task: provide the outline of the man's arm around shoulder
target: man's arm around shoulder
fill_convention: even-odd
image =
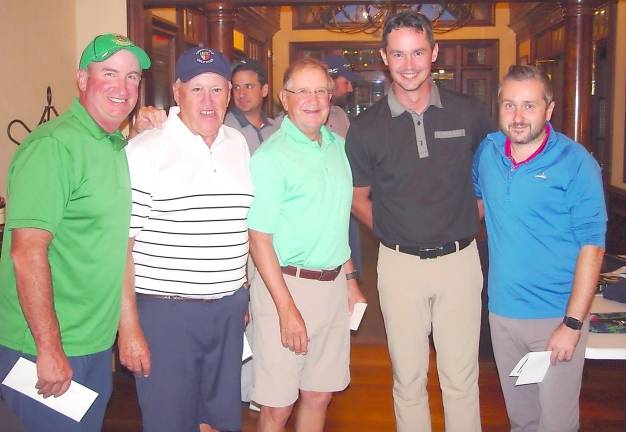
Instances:
[[[48,257],[48,249],[53,237],[49,231],[35,228],[16,228],[11,231],[12,240],[11,251],[11,256],[15,272],[17,292],[22,310],[34,338],[37,350],[37,370],[38,380],[36,386],[38,392],[45,397],[62,395],[69,387],[72,378],[73,372],[62,346],[59,324],[54,307],[52,279]]]
[[[128,139],[132,139],[144,131],[156,128],[160,128],[167,119],[167,113],[162,109],[151,106],[146,106],[140,108],[134,120],[132,128],[130,129]]]

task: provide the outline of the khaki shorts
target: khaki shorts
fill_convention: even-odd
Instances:
[[[252,399],[259,404],[272,407],[283,407],[291,405],[297,400],[300,390],[322,392],[332,392],[344,390],[350,381],[349,367],[350,347],[350,338],[347,287],[345,276],[342,271],[333,282],[324,282],[305,279],[284,275],[287,286],[305,322],[309,339],[308,351],[306,355],[297,355],[281,344],[278,316],[274,303],[261,277],[256,277],[251,286],[251,302],[253,319],[255,324],[253,345],[254,349],[254,369],[255,381]]]

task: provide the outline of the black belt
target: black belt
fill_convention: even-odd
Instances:
[[[333,269],[321,270],[313,270],[295,267],[296,266],[287,266],[281,267],[282,272],[288,275],[308,279],[322,281],[334,281],[339,274],[341,269],[341,265]]]
[[[222,298],[213,298],[209,299],[199,298],[193,298],[176,295],[168,295],[148,294],[136,292],[136,296],[146,299],[156,299],[163,300],[180,301],[191,302],[208,303],[216,301]]]
[[[431,259],[450,254],[462,250],[471,244],[474,239],[475,238],[471,237],[448,243],[435,247],[427,248],[423,248],[415,246],[406,246],[390,244],[384,242],[380,242],[386,247],[400,252],[417,256],[421,259]]]

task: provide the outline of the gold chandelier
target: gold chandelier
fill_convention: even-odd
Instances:
[[[370,34],[375,33],[382,28],[388,16],[392,15],[399,11],[411,9],[424,14],[433,22],[433,32],[438,33],[444,33],[465,26],[473,17],[473,5],[446,1],[431,2],[395,3],[384,2],[365,4],[350,4],[323,6],[317,6],[311,11],[319,21],[330,31],[344,33],[363,33]]]

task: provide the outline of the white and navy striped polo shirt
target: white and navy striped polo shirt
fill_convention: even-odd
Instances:
[[[201,137],[192,133],[178,117],[179,107],[172,107],[163,128],[146,131],[130,141],[126,149],[130,171],[133,197],[130,236],[135,238],[133,253],[136,291],[143,294],[176,295],[194,298],[219,298],[233,293],[244,284],[248,249],[247,216],[253,195],[249,169],[249,151],[244,136],[233,128],[222,126],[212,146],[208,147]]]

